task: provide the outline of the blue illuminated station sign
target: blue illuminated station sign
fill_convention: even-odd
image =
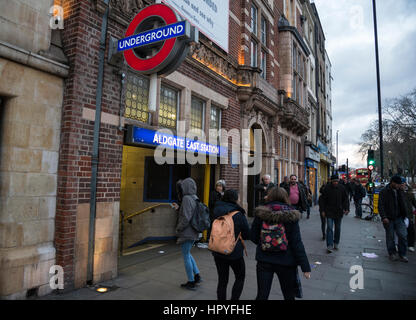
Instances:
[[[200,141],[185,138],[162,132],[134,126],[128,126],[128,131],[126,137],[126,143],[129,144],[145,146],[161,146],[180,151],[187,151],[201,153],[212,156],[227,156],[228,152],[226,147],[211,144]]]
[[[120,52],[126,50],[132,49],[136,47],[148,45],[169,39],[186,35],[186,21],[182,21],[177,23],[176,23],[159,28],[137,34],[127,37],[118,41],[118,51]]]

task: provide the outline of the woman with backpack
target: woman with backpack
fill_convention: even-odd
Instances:
[[[249,225],[245,214],[245,210],[237,204],[238,198],[238,192],[234,190],[225,190],[222,200],[216,202],[213,213],[214,221],[212,227],[212,232],[210,241],[210,245],[217,240],[216,236],[215,219],[225,216],[230,213],[236,213],[231,217],[234,229],[233,240],[237,240],[233,251],[229,254],[224,254],[212,251],[218,274],[217,297],[218,300],[226,300],[227,285],[229,278],[229,267],[233,270],[235,277],[235,281],[232,289],[231,300],[239,300],[243,289],[245,278],[245,263],[243,255],[243,244],[239,236],[241,232],[241,239],[249,239]]]
[[[181,285],[180,287],[191,290],[195,290],[197,285],[201,280],[198,267],[190,252],[193,245],[199,238],[199,232],[194,229],[191,224],[191,220],[197,208],[197,203],[195,199],[197,192],[197,187],[195,181],[191,178],[187,178],[177,185],[177,187],[179,196],[182,195],[181,203],[179,209],[177,227],[176,225],[177,244],[181,245],[185,268],[188,280],[189,281]]]
[[[289,197],[285,189],[279,187],[275,187],[268,192],[267,199],[267,203],[255,209],[255,216],[251,230],[251,240],[257,245],[256,254],[257,265],[256,269],[258,290],[256,300],[267,300],[271,289],[274,273],[278,276],[282,292],[285,300],[294,300],[299,289],[299,285],[297,277],[297,267],[300,266],[304,274],[305,278],[310,279],[311,268],[302,241],[298,222],[300,218],[300,212],[289,205],[290,202]]]

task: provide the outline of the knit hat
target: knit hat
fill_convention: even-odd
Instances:
[[[331,181],[334,180],[339,180],[339,179],[338,175],[335,174],[331,175],[330,181],[331,179]]]

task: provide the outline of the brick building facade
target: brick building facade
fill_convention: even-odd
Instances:
[[[307,108],[308,48],[303,42],[302,1],[284,0],[271,0],[229,1],[229,48],[227,53],[202,34],[198,43],[192,43],[187,57],[176,71],[158,78],[158,96],[156,111],[149,110],[149,79],[128,67],[123,59],[109,56],[112,40],[123,38],[128,25],[137,12],[154,1],[82,0],[63,0],[54,2],[64,8],[64,27],[59,34],[69,70],[65,78],[60,125],[59,161],[57,165],[56,210],[54,216],[54,247],[56,251],[55,264],[63,266],[65,290],[82,287],[89,283],[97,283],[117,276],[118,254],[132,246],[154,239],[168,239],[174,236],[176,216],[168,204],[176,199],[175,183],[178,178],[192,177],[197,181],[199,197],[208,203],[209,194],[218,178],[226,180],[228,188],[239,189],[241,203],[250,216],[257,202],[254,189],[263,174],[270,174],[276,183],[280,183],[284,176],[294,173],[303,181],[304,175],[304,137],[309,129],[309,112]],[[239,152],[253,153],[255,147],[253,143],[254,130],[261,129],[261,171],[254,175],[249,175],[243,165],[235,163],[236,156],[230,143],[226,163],[188,165],[182,164],[156,166],[153,159],[154,148],[129,140],[129,134],[137,128],[152,131],[168,127],[176,136],[191,129],[202,129],[208,138],[210,129],[224,129],[232,134],[228,143],[244,129],[250,130],[249,142],[239,145]],[[99,142],[97,155],[93,142]],[[184,120],[185,128],[180,127]]]

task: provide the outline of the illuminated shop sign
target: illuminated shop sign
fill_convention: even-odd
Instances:
[[[133,127],[132,130],[131,139],[130,143],[142,145],[155,146],[161,146],[177,150],[194,152],[203,153],[209,155],[217,156],[228,155],[228,152],[226,147],[211,144],[200,141],[189,139],[158,131],[137,127]]]

